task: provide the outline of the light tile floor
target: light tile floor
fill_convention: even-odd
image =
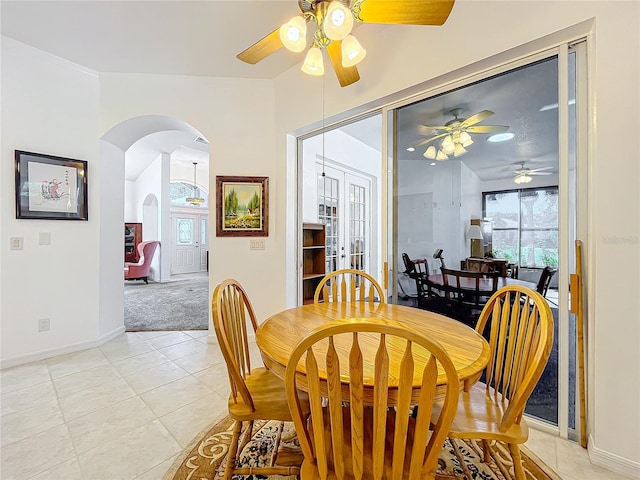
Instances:
[[[207,344],[208,331],[162,332],[126,333],[100,347],[3,370],[0,374],[1,400],[1,446],[0,479],[5,480],[159,480],[187,444],[200,432],[225,412],[229,388],[225,365],[217,344]],[[614,480],[621,476],[590,464],[586,451],[573,443],[532,430],[528,446],[566,480]],[[261,362],[257,348],[251,351],[257,365]]]

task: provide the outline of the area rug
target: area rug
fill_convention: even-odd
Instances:
[[[124,290],[124,322],[126,331],[183,330],[208,330],[209,318],[209,278],[207,272],[204,273],[174,276],[172,281],[164,283],[150,282],[146,284],[142,281],[125,281]]]
[[[233,421],[226,415],[199,434],[175,461],[162,480],[220,480],[223,476],[227,453],[232,434]],[[241,466],[254,466],[264,464],[264,460],[270,457],[271,450],[276,443],[276,436],[281,435],[278,458],[285,456],[290,459],[296,456],[302,460],[301,454],[293,426],[290,422],[262,421],[254,425],[254,435],[243,450],[241,456]],[[506,480],[495,464],[482,462],[481,449],[473,442],[457,442],[467,467],[474,480]],[[561,477],[525,447],[520,447],[528,480],[561,480]],[[439,458],[439,470],[437,479],[464,479],[463,471],[450,443],[446,441]],[[502,453],[506,463],[509,457],[505,445],[494,445]],[[296,477],[273,476],[279,480],[292,480]],[[243,480],[241,476],[234,476],[234,480]],[[253,479],[249,475],[246,480]]]

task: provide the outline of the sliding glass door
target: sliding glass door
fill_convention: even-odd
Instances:
[[[478,254],[471,247],[469,226],[482,221],[484,254],[509,264],[509,275],[536,289],[544,267],[554,272],[546,297],[554,315],[555,327],[554,347],[544,373],[528,403],[526,413],[544,428],[557,431],[564,437],[573,437],[576,429],[576,377],[575,320],[569,313],[568,277],[575,267],[573,246],[579,222],[576,181],[578,177],[576,107],[576,53],[566,47],[474,77],[425,93],[421,99],[397,102],[384,112],[387,120],[387,149],[392,175],[388,182],[390,283],[392,301],[418,306],[403,266],[402,254],[406,253],[411,259],[425,259],[430,273],[438,273],[441,266],[464,270],[468,258]]]

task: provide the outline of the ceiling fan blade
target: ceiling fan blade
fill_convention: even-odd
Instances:
[[[358,81],[360,78],[357,68],[355,66],[351,67],[346,67],[342,66],[342,60],[341,41],[333,41],[326,48],[341,87],[345,87]]]
[[[528,172],[527,175],[550,175],[553,173],[549,172],[542,172],[530,171],[532,172]]]
[[[242,52],[237,55],[237,58],[247,63],[255,64],[265,58],[279,49],[283,46],[279,33],[279,27],[272,32]]]
[[[466,119],[462,122],[461,127],[467,127],[475,124],[480,122],[493,115],[495,113],[488,110],[484,110],[477,113]]]
[[[467,127],[465,130],[469,133],[503,133],[509,130],[509,126],[487,125],[485,126],[477,126]]]
[[[551,166],[545,166],[547,167],[543,167],[532,169],[531,168],[530,172],[535,172],[552,169],[555,167]]]
[[[360,10],[355,9],[356,18],[363,22],[369,23],[390,24],[435,25],[442,25],[447,19],[453,7],[454,0],[409,0],[405,1],[391,0],[364,0],[360,5]]]
[[[417,126],[417,130],[420,135],[427,136],[433,135],[437,133],[438,129],[435,127],[427,126],[419,124]]]
[[[414,147],[418,147],[424,145],[433,141],[437,139],[447,135],[449,133],[444,133],[437,135],[427,139],[421,141],[414,146]]]

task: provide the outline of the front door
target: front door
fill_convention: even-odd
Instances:
[[[207,270],[207,254],[208,250],[207,227],[208,215],[204,214],[196,214],[172,213],[173,246],[171,268],[171,274],[177,274],[194,273]]]

